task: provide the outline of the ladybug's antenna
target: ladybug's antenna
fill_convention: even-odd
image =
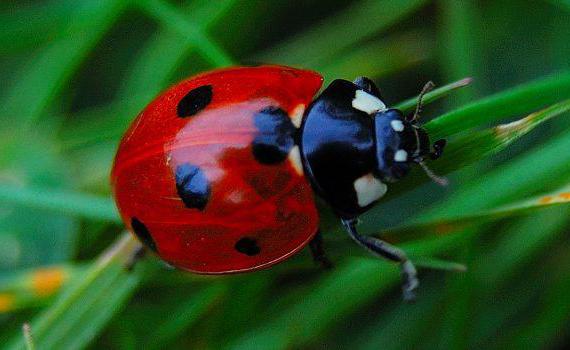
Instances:
[[[422,111],[423,107],[423,100],[424,96],[432,90],[435,86],[435,85],[432,81],[428,81],[424,86],[421,91],[418,97],[418,99],[415,111],[410,121],[410,122],[414,122],[418,120]]]
[[[439,176],[434,173],[423,161],[420,161],[416,163],[419,164],[429,178],[436,183],[441,186],[446,186],[449,184],[449,180],[445,177]]]

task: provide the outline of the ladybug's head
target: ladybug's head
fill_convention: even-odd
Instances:
[[[417,124],[415,120],[408,120],[403,116],[402,112],[396,109],[386,109],[376,113],[374,117],[375,129],[376,155],[378,167],[376,175],[386,182],[394,182],[404,177],[410,170],[411,165],[416,164],[420,165],[433,180],[440,184],[446,184],[446,179],[437,176],[431,172],[424,162],[427,158],[436,159],[440,156],[446,143],[445,140],[438,140],[431,145],[429,137],[426,131]]]

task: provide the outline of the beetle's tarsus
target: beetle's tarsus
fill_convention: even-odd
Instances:
[[[373,237],[360,235],[356,229],[356,219],[343,219],[342,221],[350,236],[354,240],[360,245],[364,247],[375,255],[400,264],[402,275],[402,291],[404,300],[408,302],[415,300],[415,291],[419,285],[419,281],[417,277],[417,272],[413,263],[409,260],[404,251],[380,239]]]
[[[407,260],[401,263],[402,278],[403,280],[402,288],[403,296],[404,301],[409,302],[415,301],[416,297],[415,291],[419,285],[419,281],[417,277],[417,272],[415,267],[410,260]]]

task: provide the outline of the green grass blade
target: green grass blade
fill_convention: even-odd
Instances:
[[[67,265],[44,267],[29,270],[19,271],[3,274],[0,278],[0,313],[11,313],[23,309],[42,305],[49,301],[68,282],[75,277],[80,275],[84,270],[81,266]]]
[[[81,317],[75,319],[67,318],[75,323],[62,333],[49,334],[51,337],[44,340],[45,344],[49,344],[53,338],[54,349],[79,349],[86,348],[89,343],[99,334],[114,315],[121,311],[122,306],[126,305],[141,280],[141,277],[133,274],[122,277],[116,280],[105,289],[109,291],[92,302],[89,307]]]
[[[262,348],[283,349],[307,346],[321,337],[328,330],[341,322],[343,318],[355,311],[361,305],[382,295],[395,287],[400,279],[398,266],[380,261],[375,256],[368,258],[352,258],[336,268],[335,272],[327,275],[317,282],[307,287],[306,292],[302,294],[302,298],[295,299],[269,321],[262,320],[259,326],[226,347],[233,349]],[[435,241],[416,242],[412,245],[407,246],[406,250],[414,254],[421,251],[425,255],[437,254],[457,246],[457,240],[452,237],[444,237]],[[334,303],[329,302],[334,299]]]
[[[203,54],[206,59],[210,61],[213,66],[219,67],[233,65],[234,61],[229,54],[224,51],[209,35],[204,32],[200,26],[194,23],[182,15],[177,9],[166,2],[161,0],[142,0],[135,3],[144,11],[165,26],[171,28],[176,31],[181,35],[195,41],[197,50]]]
[[[223,284],[216,283],[212,283],[183,302],[174,312],[167,321],[160,324],[148,337],[147,345],[149,349],[161,349],[179,336],[179,334],[188,329],[203,317],[226,293],[226,289]]]
[[[445,78],[449,80],[457,79],[463,76],[473,76],[480,77],[479,64],[481,48],[477,39],[481,36],[477,35],[480,27],[478,22],[479,16],[475,2],[476,1],[470,0],[459,2],[452,0],[441,0],[437,2],[440,8],[439,17],[438,34],[436,38],[438,45],[439,66],[443,73]],[[452,98],[453,104],[447,103],[448,106],[454,105],[472,100],[476,94],[476,90],[472,88],[461,92]],[[476,81],[475,86],[479,85],[482,81]]]
[[[546,274],[553,274],[554,278],[542,283],[542,292],[541,297],[536,304],[536,313],[532,314],[524,323],[515,325],[506,332],[499,335],[495,341],[500,348],[506,348],[519,349],[523,348],[540,349],[551,347],[559,343],[563,343],[568,323],[570,320],[570,304],[567,299],[568,290],[570,287],[570,277],[566,269],[561,269],[560,266],[566,266],[570,261],[570,254],[568,254],[568,245],[563,246],[565,250],[555,262],[553,268]]]
[[[112,140],[118,142],[122,134],[127,128],[129,124],[144,107],[144,104],[149,101],[149,97],[145,93],[140,95],[127,97],[104,106],[91,108],[76,114],[62,129],[59,135],[62,145],[64,151],[72,150],[87,146],[100,145],[107,141]]]
[[[497,121],[501,119],[534,110],[570,97],[570,72],[565,72],[549,77],[540,79],[493,95],[463,106],[453,111],[444,114],[426,124],[426,127],[434,139],[447,136],[479,126]]]
[[[459,189],[442,204],[422,215],[421,219],[440,217],[446,215],[452,216],[471,211],[489,209],[516,199],[526,194],[530,195],[542,190],[546,190],[554,184],[560,183],[570,171],[570,155],[568,151],[570,147],[570,134],[563,134],[542,145],[525,156],[516,159],[487,174],[476,181]]]
[[[88,1],[61,0],[55,1],[51,1],[21,5],[14,3],[9,11],[2,11],[0,14],[0,41],[2,44],[0,47],[0,52],[5,53],[10,53],[24,49],[29,49],[49,40],[65,29],[70,17],[74,15],[74,10],[77,6],[81,6]],[[97,6],[85,7],[86,16],[90,16],[89,11],[97,12]],[[13,40],[16,36],[19,40]]]
[[[55,212],[83,217],[88,219],[115,222],[119,222],[120,220],[112,200],[108,198],[87,194],[83,194],[67,191],[38,188],[24,188],[6,184],[0,184],[0,203],[18,205],[22,205],[34,208],[50,210]]]
[[[487,211],[473,213],[468,211],[462,212],[456,216],[445,216],[439,215],[437,219],[433,220],[418,221],[414,224],[388,230],[380,236],[398,241],[416,239],[432,235],[440,235],[461,230],[467,227],[512,216],[521,215],[542,209],[560,205],[567,206],[570,204],[570,184],[550,193],[537,196],[531,199],[516,202],[512,204],[503,206]]]
[[[363,44],[347,53],[335,56],[330,62],[316,66],[315,70],[322,74],[325,79],[325,85],[336,79],[342,78],[343,79],[352,80],[358,76],[366,76],[372,78],[378,78],[399,72],[411,68],[428,59],[432,53],[431,47],[426,43],[430,43],[430,39],[426,34],[419,32],[412,32],[401,35],[393,36],[385,40]]]
[[[65,85],[72,75],[81,65],[91,50],[99,40],[109,29],[122,12],[126,3],[121,0],[104,0],[96,2],[96,11],[92,9],[84,13],[86,6],[90,7],[94,3],[88,2],[76,7],[73,14],[68,20],[68,25],[61,37],[51,43],[29,62],[6,97],[1,101],[0,118],[7,119],[9,124],[15,127],[26,127],[38,119],[57,94]]]
[[[510,123],[500,125],[481,131],[472,132],[458,138],[450,141],[449,146],[446,150],[445,157],[438,161],[433,163],[435,168],[443,172],[449,172],[503,150],[509,145],[528,133],[541,124],[553,118],[561,115],[570,111],[570,99],[556,104],[537,112],[531,114],[526,117]]]
[[[360,41],[385,30],[402,20],[425,4],[426,0],[414,0],[410,1],[398,0],[389,0],[380,2],[375,0],[362,0],[351,5],[340,14],[330,17],[306,31],[277,45],[255,57],[256,61],[297,65],[307,67],[314,66],[329,59],[354,45]],[[373,21],[367,21],[362,18],[373,18]]]
[[[508,146],[528,133],[541,124],[553,118],[568,112],[570,109],[570,99],[551,106],[543,110],[531,114],[526,117],[519,120],[480,131],[475,131],[450,140],[443,156],[436,161],[430,162],[430,166],[439,174],[445,174],[456,170],[464,166],[475,162],[503,150]],[[415,171],[402,183],[398,183],[394,184],[388,193],[387,198],[409,190],[420,184],[429,180],[425,174],[419,171]],[[555,153],[548,156],[555,157],[559,154],[563,159],[566,154]],[[483,202],[485,197],[478,196]],[[554,152],[560,152],[557,150],[551,150]],[[555,163],[555,158],[551,160]]]
[[[435,89],[425,95],[422,102],[426,105],[437,100],[442,98],[446,96],[450,93],[456,90],[469,85],[472,81],[472,78],[466,78],[459,80]],[[411,98],[397,104],[393,107],[403,111],[404,112],[408,112],[413,111],[416,107],[418,99],[418,96],[416,96]]]
[[[537,281],[546,282],[544,277],[550,274],[555,263],[552,259],[545,260],[541,256],[541,263],[528,266],[521,274],[510,280],[506,288],[497,288],[492,284],[480,284],[477,295],[478,303],[475,307],[480,310],[472,321],[473,334],[470,334],[471,344],[477,348],[503,348],[498,346],[493,347],[488,343],[495,343],[501,335],[509,336],[503,330],[512,329],[512,320],[521,320],[520,324],[526,324],[532,316],[528,314],[529,309],[534,309],[538,296],[544,292],[545,283],[537,283]]]
[[[422,287],[429,292],[422,295],[422,297],[413,303],[408,304],[390,303],[386,309],[382,308],[379,312],[365,321],[356,319],[355,322],[362,322],[363,329],[353,333],[348,338],[344,332],[337,335],[332,334],[326,338],[326,344],[332,348],[345,349],[378,350],[422,349],[424,344],[422,333],[429,329],[433,329],[433,316],[441,308],[443,296],[439,289],[441,284],[430,281],[424,284],[422,279]],[[338,336],[338,344],[331,341],[330,336],[334,342]]]
[[[550,249],[557,240],[566,233],[565,229],[569,223],[570,209],[567,205],[534,213],[501,230],[499,241],[495,244],[494,249],[486,254],[486,258],[480,262],[476,269],[478,275],[484,284],[500,286],[510,282],[517,272],[524,274],[527,267],[533,259],[541,258],[541,254]]]
[[[185,62],[184,58],[195,48],[196,43],[191,37],[181,36],[179,32],[169,28],[159,32],[146,42],[143,48],[133,64],[119,92],[121,101],[134,99],[145,102],[161,91],[166,85],[178,66]],[[192,2],[188,8],[184,8],[183,13],[192,13],[192,18],[201,31],[205,32],[214,26],[220,17],[227,13],[237,0],[211,1],[202,0]],[[128,113],[125,117],[132,119]]]
[[[416,267],[427,269],[435,270],[439,270],[453,272],[466,272],[468,269],[466,265],[461,263],[454,262],[431,257],[420,256],[416,257],[409,257],[413,260]]]
[[[42,349],[61,348],[56,344],[70,342],[79,347],[84,347],[90,336],[80,336],[86,332],[92,335],[102,328],[105,322],[125,301],[127,296],[134,291],[141,279],[143,270],[138,268],[128,273],[124,265],[140,245],[128,234],[124,234],[120,239],[97,259],[87,270],[82,279],[78,279],[66,287],[64,291],[50,307],[40,314],[30,323],[36,345]],[[8,348],[13,349],[20,349],[25,348],[22,337],[17,337]],[[81,345],[75,341],[81,341]]]

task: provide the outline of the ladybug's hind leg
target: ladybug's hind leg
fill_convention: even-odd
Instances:
[[[322,266],[323,268],[328,269],[332,268],[333,266],[332,262],[327,258],[324,249],[322,234],[319,230],[309,243],[309,247],[314,261]]]
[[[416,269],[412,262],[408,259],[405,253],[397,247],[393,246],[386,242],[374,237],[360,235],[356,229],[356,219],[343,219],[342,221],[350,236],[354,240],[360,245],[364,247],[376,255],[400,264],[402,273],[403,283],[402,287],[404,300],[411,301],[415,299],[415,290],[419,284]]]

